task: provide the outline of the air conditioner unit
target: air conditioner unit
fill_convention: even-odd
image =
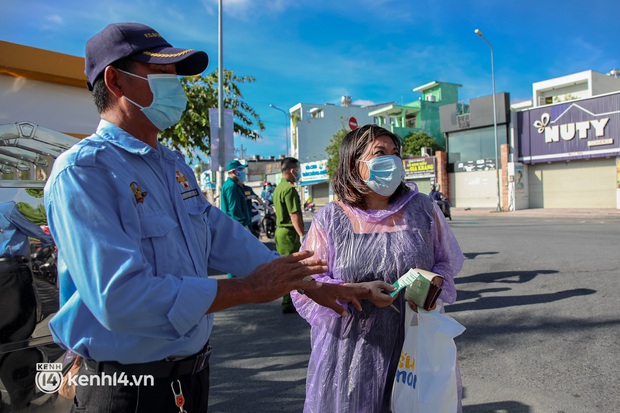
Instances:
[[[434,95],[427,95],[426,98],[427,101],[432,102],[436,102],[436,96]]]

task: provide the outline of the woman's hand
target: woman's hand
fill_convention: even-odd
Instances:
[[[431,281],[431,283],[439,287],[441,287],[443,283],[443,278],[441,277],[435,276]],[[418,307],[415,303],[408,301],[407,302],[407,303],[412,310],[417,313],[418,311]],[[432,308],[428,309],[431,311],[435,310],[436,306],[436,301]]]

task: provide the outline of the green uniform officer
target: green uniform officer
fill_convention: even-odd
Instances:
[[[301,244],[301,239],[304,234],[304,229],[300,196],[295,188],[294,183],[298,181],[300,177],[300,168],[298,159],[288,157],[281,160],[281,169],[283,178],[274,191],[273,196],[273,203],[276,215],[276,221],[275,242],[277,251],[281,256],[289,255],[300,250]],[[283,313],[292,313],[296,312],[291,300],[290,294],[286,294],[283,298],[282,303],[282,309]]]

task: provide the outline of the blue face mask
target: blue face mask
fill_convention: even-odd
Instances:
[[[123,73],[149,81],[149,86],[153,95],[153,100],[150,106],[144,107],[138,104],[125,96],[122,97],[141,109],[145,115],[160,131],[168,128],[178,123],[187,105],[187,98],[184,90],[177,75],[171,74],[149,74],[147,78],[128,72],[118,69]]]
[[[393,194],[404,179],[404,169],[402,161],[398,156],[392,155],[375,157],[368,161],[362,161],[367,164],[370,174],[368,179],[364,181],[370,189],[380,195],[389,196]]]
[[[241,183],[245,182],[246,178],[246,174],[245,169],[237,169],[236,168],[235,173],[238,179]]]

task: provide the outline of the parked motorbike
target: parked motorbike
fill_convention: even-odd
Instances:
[[[452,220],[451,213],[451,206],[447,198],[444,197],[443,200],[435,200],[435,201],[438,205],[442,211],[444,217],[450,219],[448,220]]]
[[[261,221],[262,217],[261,210],[262,206],[260,204],[257,200],[252,200],[251,223],[249,228],[253,235],[260,239],[261,227]]]
[[[315,211],[315,204],[309,201],[306,201],[303,206],[303,211],[306,212],[310,212],[314,213]]]
[[[265,202],[262,209],[262,216],[260,226],[261,229],[265,234],[268,238],[273,239],[275,235],[276,223],[276,217],[272,202]]]
[[[57,284],[56,250],[54,246],[42,246],[39,244],[31,254],[31,262],[33,275],[47,281],[53,285]]]

